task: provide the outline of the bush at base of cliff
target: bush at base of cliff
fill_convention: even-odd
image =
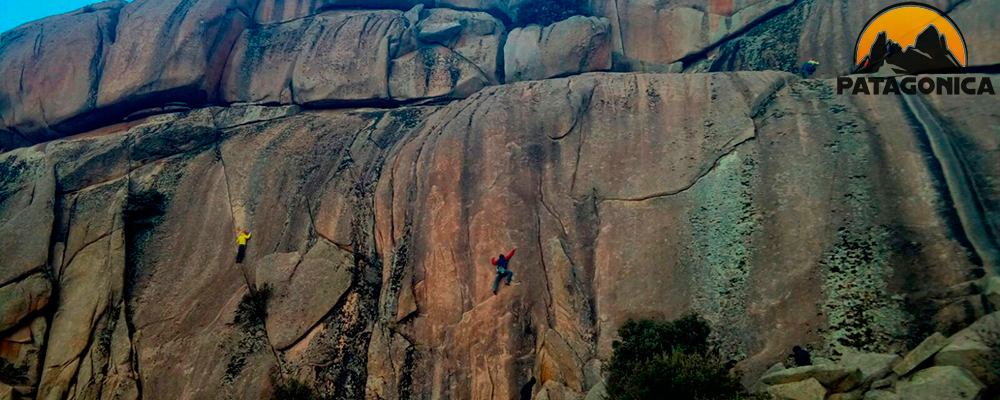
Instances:
[[[292,380],[286,383],[280,384],[277,386],[271,400],[333,400],[333,396],[327,396],[320,394],[313,388],[301,382]]]
[[[534,24],[545,26],[555,23],[576,15],[587,15],[587,4],[582,0],[528,0],[520,5],[518,12],[518,25],[523,26]]]
[[[614,353],[608,367],[607,400],[644,400],[663,399],[666,394],[671,398],[699,400],[728,400],[761,399],[766,397],[750,395],[742,385],[738,376],[731,376],[721,359],[709,350],[708,338],[710,331],[708,323],[693,314],[673,322],[661,323],[650,321],[629,321],[618,330],[622,340],[614,342]]]

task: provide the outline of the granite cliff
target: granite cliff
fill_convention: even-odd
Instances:
[[[851,351],[902,353],[936,330],[953,334],[993,310],[974,287],[1000,267],[1000,115],[993,96],[837,96],[833,79],[800,80],[748,49],[787,34],[803,35],[798,48],[768,48],[796,61],[821,35],[854,36],[876,1],[854,10],[819,1],[615,2],[591,2],[592,16],[521,27],[515,1],[373,1],[136,0],[107,2],[16,28],[0,36],[0,260],[0,387],[16,399],[265,399],[277,382],[296,380],[342,399],[512,399],[533,376],[536,398],[581,399],[600,383],[616,329],[628,318],[668,319],[696,311],[712,323],[720,351],[739,362],[749,385],[797,344],[833,358]],[[516,247],[514,283],[493,296],[491,257]],[[983,0],[940,4],[971,25],[992,23],[981,12]],[[997,43],[972,33],[973,64],[992,65]],[[246,262],[234,263],[236,229],[253,231]],[[637,34],[662,27],[668,51],[653,51]],[[767,70],[720,73],[659,73],[668,71]],[[830,59],[841,59],[839,47],[822,47]]]

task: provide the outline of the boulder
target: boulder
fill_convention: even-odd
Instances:
[[[36,273],[17,281],[12,282],[0,288],[0,332],[13,328],[22,322],[24,318],[39,310],[43,309],[48,303],[53,290],[52,283],[45,274]]]
[[[304,36],[315,42],[310,46],[305,47],[296,60],[290,77],[294,103],[302,105],[326,105],[348,103],[367,103],[384,101],[389,98],[388,78],[390,62],[399,51],[406,51],[404,34],[409,24],[401,11],[372,11],[368,12],[334,12],[317,16]]]
[[[103,8],[87,12],[77,11],[26,24],[6,32],[0,38],[0,75],[5,77],[0,83],[0,119],[13,138],[19,139],[19,146],[51,140],[109,121],[96,115],[96,121],[86,118],[95,108],[104,59],[116,39],[116,27],[123,2],[107,2]],[[7,147],[3,141],[0,137],[0,147]]]
[[[86,12],[77,11],[26,24],[3,33],[0,37],[0,74],[6,78],[0,83],[0,121],[12,135],[11,139],[18,139],[18,146],[47,141],[64,136],[67,131],[72,132],[91,126],[94,122],[82,117],[94,110],[104,57],[115,41],[115,28],[122,2],[110,3],[103,9]],[[8,140],[0,139],[0,147],[14,147],[3,143]]]
[[[768,388],[767,393],[771,395],[775,400],[822,400],[826,398],[827,390],[820,382],[813,378],[791,383],[779,384]]]
[[[135,111],[177,102],[195,106],[217,101],[219,84],[233,45],[251,22],[247,17],[250,9],[247,0],[137,0],[125,6],[121,11],[117,29],[119,34],[108,52],[102,71],[97,98],[97,107],[102,109],[101,117],[112,120],[124,117]]]
[[[429,43],[442,43],[453,39],[462,29],[462,25],[457,22],[437,22],[435,23],[426,23],[418,26],[418,38],[422,41]]]
[[[866,390],[870,387],[872,383],[883,378],[887,375],[892,372],[892,367],[901,359],[898,355],[892,354],[858,353],[860,352],[847,352],[841,357],[840,364],[850,368],[857,368],[861,370],[862,374],[859,386],[861,389]]]
[[[401,102],[406,101],[437,98],[447,99],[466,98],[491,83],[477,66],[448,48],[438,45],[422,47],[418,50],[402,56],[392,61],[389,79],[390,98]]]
[[[5,384],[2,382],[0,382],[0,400],[15,400],[14,388]]]
[[[418,37],[423,42],[443,45],[476,65],[489,80],[491,84],[496,84],[501,81],[503,70],[500,65],[502,48],[506,35],[506,29],[500,21],[486,13],[479,12],[459,11],[442,8],[436,8],[422,12],[423,17],[416,26]]]
[[[998,349],[1000,345],[1000,312],[995,312],[982,318],[967,328],[952,336],[951,342],[934,356],[934,364],[940,366],[954,366],[962,368],[972,373],[975,377],[988,386],[1000,384],[1000,378],[995,367],[1000,361],[1000,353]]]
[[[925,361],[931,358],[939,351],[945,347],[950,343],[949,339],[940,333],[935,332],[909,353],[898,363],[892,368],[896,375],[903,377],[916,368]]]
[[[900,398],[908,400],[971,400],[978,399],[985,387],[982,383],[967,371],[961,368],[952,366],[943,366],[941,367],[933,367],[918,371],[913,376],[898,383],[896,388]]]
[[[883,390],[873,390],[868,392],[864,395],[863,400],[900,400],[900,396],[895,393],[891,391]]]
[[[435,0],[435,6],[442,8],[449,8],[461,10],[473,10],[486,12],[499,19],[506,24],[514,21],[515,15],[512,10],[511,3],[516,3],[518,0]]]
[[[761,393],[767,390],[767,385],[759,377],[756,382],[751,386],[750,391],[753,393]],[[761,378],[786,369],[783,363],[776,363],[767,369],[761,376]]]
[[[986,299],[991,311],[995,311],[1000,310],[1000,277],[994,276],[985,277],[983,282],[979,284],[981,293]]]
[[[862,375],[861,370],[856,367],[849,367],[832,364],[822,364],[820,365],[815,365],[791,368],[774,372],[761,378],[761,382],[768,385],[778,385],[801,381],[809,379],[815,379],[824,386],[839,392],[848,390],[856,386],[861,381]]]
[[[563,21],[544,27],[533,25],[511,31],[504,47],[504,57],[507,82],[512,82],[543,79],[586,72],[607,70],[611,68],[611,39],[610,22],[603,18],[575,16]]]
[[[331,20],[319,17],[317,22],[312,19],[303,19],[281,24],[261,26],[244,31],[234,45],[222,81],[220,90],[222,99],[225,103],[292,104],[292,72],[296,61],[302,52],[315,44],[319,30],[309,28],[313,23],[322,24]]]
[[[388,84],[389,63],[399,50],[409,51],[404,36],[408,22],[400,11],[336,11],[323,13],[310,18],[247,30],[236,43],[224,77],[221,92],[226,103],[243,102],[265,104],[330,104],[350,102],[373,102],[389,100]]]
[[[260,0],[255,12],[254,18],[258,24],[274,24],[298,19],[315,14],[323,10],[360,8],[365,9],[390,9],[407,10],[418,5],[433,4],[433,0]]]
[[[870,389],[888,389],[893,387],[898,380],[898,375],[891,375],[887,378],[881,379],[873,382]]]
[[[865,394],[865,391],[860,389],[856,389],[848,392],[831,394],[826,400],[862,400]]]
[[[598,384],[594,385],[588,392],[584,400],[603,400],[607,398],[606,380],[601,380]]]

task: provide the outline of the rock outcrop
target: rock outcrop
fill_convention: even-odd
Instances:
[[[633,0],[594,0],[578,4],[577,10],[596,17],[573,16],[544,27],[533,25],[542,13],[557,12],[538,1],[479,0],[310,0],[280,1],[270,0],[124,1],[113,0],[14,29],[0,37],[0,73],[16,78],[0,83],[0,151],[17,148],[77,134],[119,122],[206,106],[239,103],[317,107],[397,106],[422,101],[444,101],[467,97],[483,86],[606,70],[656,73],[778,70],[795,73],[806,58],[822,60],[816,77],[833,77],[850,72],[855,37],[872,15],[894,2],[885,0],[855,4],[842,0],[832,3],[813,0],[724,0],[710,2]],[[937,0],[929,3],[951,14],[966,34],[972,68],[996,68],[1000,48],[988,33],[995,17],[985,0]]]
[[[533,25],[513,30],[508,37],[504,50],[506,77],[507,82],[544,79],[588,72],[609,70],[611,66],[611,46],[610,25],[607,19],[589,18],[578,16],[544,27]]]
[[[88,128],[84,117],[97,107],[99,87],[105,59],[115,39],[120,12],[125,2],[109,2],[109,7],[91,12],[76,12],[52,17],[5,32],[0,37],[0,74],[5,77],[0,84],[0,148],[11,148],[59,138],[70,132]]]
[[[621,71],[672,72],[682,70],[689,72],[751,70],[776,70],[795,72],[805,60],[814,59],[822,61],[815,76],[828,78],[848,74],[853,70],[853,54],[856,40],[867,22],[880,11],[899,2],[892,0],[858,2],[847,0],[828,1],[806,0],[730,0],[703,2],[681,1],[660,2],[651,0],[591,0],[591,13],[611,20],[615,45],[615,69]],[[996,17],[989,7],[989,0],[934,0],[922,2],[949,13],[963,32],[970,50],[970,66],[995,66],[1000,46],[987,37]]]
[[[1000,373],[985,366],[996,360],[996,338],[1000,336],[1000,330],[996,323],[1000,317],[1000,313],[994,312],[978,320],[968,328],[948,339],[936,332],[903,357],[865,353],[851,353],[842,357],[839,363],[785,369],[773,367],[754,386],[754,391],[768,393],[780,399],[864,399],[869,400],[892,399],[943,399],[968,400],[992,397],[997,388],[994,382],[1000,379]],[[862,365],[862,380],[849,385],[834,372],[853,369],[855,365]]]

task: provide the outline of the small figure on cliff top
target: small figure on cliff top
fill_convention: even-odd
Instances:
[[[817,68],[820,64],[820,63],[812,59],[811,59],[801,66],[801,74],[803,79],[807,78],[816,72]]]
[[[799,346],[793,346],[793,354],[794,360],[797,366],[807,366],[812,365],[811,357],[810,353]]]
[[[251,236],[251,234],[246,230],[241,230],[238,235],[237,239],[238,247],[238,251],[236,257],[236,263],[241,264],[245,256],[245,251],[247,243]]]
[[[497,275],[493,287],[493,292],[495,296],[497,293],[499,284],[502,278],[506,278],[506,285],[510,286],[513,274],[508,268],[509,259],[516,253],[516,249],[513,249],[506,257],[502,254],[496,258],[491,260],[491,263],[497,267]]]

